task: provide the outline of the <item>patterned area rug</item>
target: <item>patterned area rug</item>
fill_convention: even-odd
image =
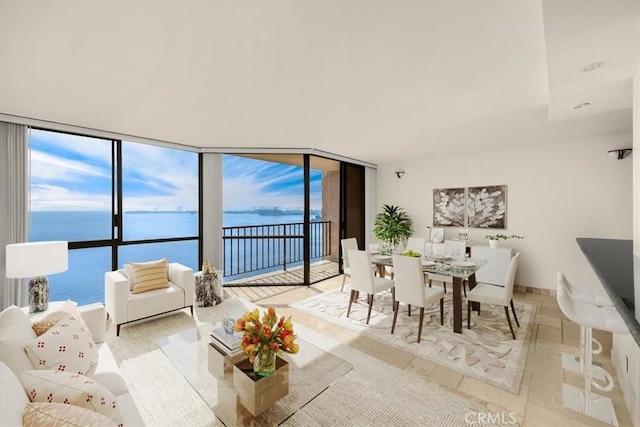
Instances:
[[[288,426],[413,426],[422,425],[455,426],[467,425],[466,419],[477,419],[478,412],[487,412],[488,408],[479,402],[447,390],[418,373],[400,370],[360,351],[355,350],[313,330],[296,325],[296,333],[302,338],[350,363],[354,368],[338,379],[309,403],[295,413],[282,424]],[[192,317],[184,311],[124,327],[119,337],[115,337],[115,327],[110,327],[108,342],[123,373],[131,394],[147,426],[201,426],[222,425],[214,416],[212,411],[179,370],[157,345],[158,340],[195,327],[201,328],[238,312],[236,307],[226,301],[218,306],[196,308],[196,316]],[[199,370],[203,364],[193,363],[192,369]]]
[[[391,292],[387,292],[376,295],[369,325],[366,325],[367,305],[365,296],[361,296],[358,302],[352,306],[350,317],[346,317],[350,290],[347,285],[344,291],[337,290],[324,293],[290,305],[295,308],[414,354],[513,393],[519,393],[528,349],[535,306],[522,303],[515,303],[520,329],[512,318],[517,340],[512,339],[503,307],[483,304],[480,317],[472,311],[471,329],[466,329],[466,303],[463,302],[463,334],[453,333],[452,303],[450,295],[445,296],[445,316],[444,325],[440,326],[439,303],[425,309],[425,319],[422,332],[421,342],[417,343],[419,309],[414,309],[410,318],[405,305],[401,304],[394,335],[390,333],[393,316]]]

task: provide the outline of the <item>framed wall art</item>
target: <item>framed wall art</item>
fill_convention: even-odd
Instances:
[[[444,227],[428,227],[428,242],[433,243],[440,243],[444,242]]]
[[[433,189],[433,226],[440,226],[465,227],[465,188],[450,188],[448,189]]]
[[[468,227],[473,228],[502,229],[506,228],[506,215],[507,211],[506,198],[506,185],[499,185],[495,186],[468,187],[467,192],[466,215]]]

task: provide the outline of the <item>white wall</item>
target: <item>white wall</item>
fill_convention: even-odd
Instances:
[[[490,185],[507,185],[507,229],[498,231],[526,236],[524,240],[510,240],[504,244],[523,252],[516,283],[537,288],[555,289],[556,271],[563,271],[570,280],[585,286],[600,286],[597,278],[576,243],[576,237],[590,237],[632,239],[632,156],[619,161],[606,154],[607,150],[631,146],[632,135],[627,133],[600,137],[594,139],[509,148],[504,150],[452,155],[442,155],[419,159],[408,158],[405,162],[378,165],[378,205],[385,203],[401,205],[414,218],[415,235],[424,236],[428,225],[432,225],[433,205],[433,189]],[[470,239],[485,245],[484,235],[495,233],[499,230],[469,229]],[[446,228],[445,238],[456,238],[458,228]],[[393,172],[400,167],[407,173],[399,180]]]

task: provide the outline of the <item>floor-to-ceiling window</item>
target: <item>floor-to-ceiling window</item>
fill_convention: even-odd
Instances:
[[[65,240],[69,242],[69,271],[49,276],[51,300],[73,299],[81,303],[104,301],[104,273],[118,267],[129,261],[146,261],[167,256],[170,262],[180,262],[197,270],[199,257],[198,248],[198,191],[199,173],[197,153],[124,141],[104,139],[38,129],[30,129],[30,241]]]
[[[198,271],[198,155],[191,152],[123,141],[122,146],[122,216],[122,235],[117,265],[122,266],[126,263],[168,257],[170,262],[178,262]]]
[[[309,284],[337,274],[337,237],[332,234],[339,229],[339,166],[339,162],[315,156],[288,154],[263,154],[223,155],[223,210],[224,275],[226,284],[270,285],[275,284]],[[321,274],[316,274],[324,262]]]

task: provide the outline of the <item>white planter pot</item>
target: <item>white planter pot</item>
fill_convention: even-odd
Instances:
[[[489,244],[490,248],[498,248],[499,244],[499,241],[497,240],[489,239]]]

